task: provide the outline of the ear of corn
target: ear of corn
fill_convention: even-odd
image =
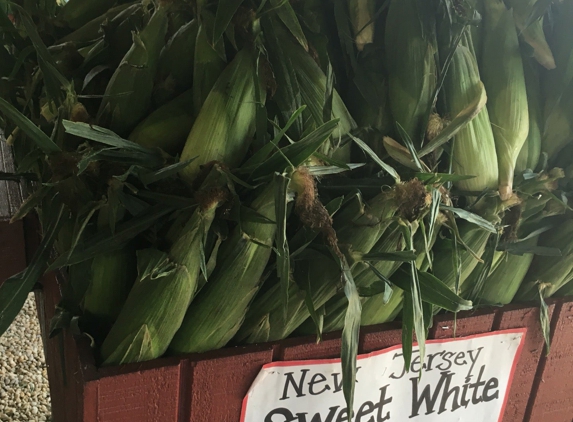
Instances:
[[[312,259],[297,266],[293,275],[297,283],[291,283],[286,320],[283,311],[283,304],[276,292],[280,286],[275,285],[253,303],[245,322],[237,335],[237,340],[247,342],[273,341],[288,336],[304,322],[310,315],[305,302],[305,294],[309,294],[315,309],[320,308],[339,291],[341,271],[332,259],[321,254],[313,255]],[[358,261],[361,254],[369,253],[387,231],[392,222],[392,218],[399,210],[407,210],[411,212],[417,212],[426,205],[426,192],[417,180],[398,185],[392,189],[384,192],[371,199],[366,206],[357,200],[344,210],[336,214],[334,221],[339,244],[350,248],[346,252],[351,261]],[[264,338],[257,337],[261,332],[259,328],[264,320],[269,325],[271,330],[263,332]],[[352,272],[365,270],[352,265]]]
[[[515,22],[520,34],[523,38],[533,49],[533,54],[538,63],[549,69],[555,69],[555,61],[551,50],[546,40],[543,28],[543,24],[544,18],[542,17],[527,25],[529,17],[534,10],[537,0],[509,0],[508,3],[513,11]]]
[[[171,248],[169,254],[153,249],[138,250],[138,278],[130,293],[124,306],[101,347],[101,359],[106,366],[154,359],[164,354],[183,320],[184,315],[195,292],[201,265],[201,249],[217,208],[224,199],[217,191],[207,191],[211,192],[195,211],[185,226],[180,236]]]
[[[486,279],[484,284],[483,289],[479,295],[480,300],[487,304],[491,304],[495,305],[500,304],[505,305],[512,301],[529,269],[533,258],[533,253],[526,253],[520,256],[499,251],[495,253],[492,269]],[[472,278],[478,276],[482,265],[478,265],[472,274]]]
[[[356,46],[359,51],[363,51],[365,45],[373,43],[374,33],[374,17],[376,4],[374,0],[348,0],[348,5],[350,18],[354,33]]]
[[[524,72],[527,91],[529,118],[529,131],[528,136],[519,154],[516,164],[516,171],[521,172],[527,169],[535,170],[538,163],[541,151],[542,114],[541,107],[541,96],[539,82],[539,73],[537,64],[530,59],[524,59]]]
[[[309,118],[315,123],[316,127],[323,123],[323,109],[325,97],[327,78],[323,71],[314,60],[304,49],[300,44],[285,39],[283,46],[285,52],[290,58],[300,88],[300,92],[302,103],[307,106],[308,114]],[[334,89],[333,93],[332,110],[332,119],[336,118],[340,119],[338,126],[333,133],[334,140],[336,140],[349,132],[356,127],[356,123],[348,111],[338,92]]]
[[[573,16],[573,3],[566,1],[555,5],[557,13],[550,42],[555,59],[556,69],[546,72],[543,85],[545,98],[543,134],[542,143],[542,151],[547,153],[551,159],[573,139],[573,80],[571,76],[573,69],[573,64],[570,59],[573,48],[573,27],[571,23]]]
[[[154,102],[157,104],[163,104],[174,98],[177,94],[190,89],[193,82],[193,74],[195,59],[195,48],[199,26],[198,21],[194,19],[179,28],[164,47],[160,55],[156,79],[158,81],[154,89]]]
[[[196,35],[196,39],[194,48],[193,71],[192,78],[193,76],[194,109],[197,116],[206,100],[225,68],[225,63],[209,42],[205,27],[200,26]],[[248,75],[249,72],[245,70]]]
[[[248,308],[261,283],[261,277],[269,259],[276,228],[276,224],[264,224],[247,222],[236,228],[229,239],[223,244],[219,253],[221,259],[205,285],[194,300],[169,347],[173,353],[190,353],[218,349],[227,344],[236,333],[243,321]],[[275,185],[270,183],[251,204],[251,208],[263,216],[271,220],[275,218]]]
[[[545,297],[550,297],[573,278],[573,240],[573,220],[566,220],[566,221],[540,236],[539,245],[555,248],[559,248],[561,252],[561,256],[535,256],[533,260],[529,271],[524,280],[515,298],[520,301],[528,301],[535,300],[538,296],[538,285],[541,284],[545,286],[543,292]]]
[[[105,92],[98,114],[98,120],[120,135],[127,135],[150,109],[153,84],[160,52],[164,44],[163,40],[167,30],[167,11],[161,7],[156,10],[145,28],[138,34],[133,34],[133,44],[110,80]]]
[[[505,6],[501,0],[485,0],[485,36],[483,50],[483,67],[482,75],[488,98],[487,106],[493,130],[499,170],[499,192],[502,200],[508,200],[512,194],[514,172],[517,158],[527,138],[529,130],[529,115],[527,103],[527,94],[518,38],[512,14]]]
[[[116,0],[69,0],[61,10],[57,17],[74,29],[80,28],[80,27],[108,11],[116,2]]]
[[[197,157],[193,162],[182,170],[181,175],[184,180],[190,183],[194,180],[202,165],[214,160],[219,161],[232,168],[238,165],[244,158],[252,139],[255,129],[256,107],[255,84],[256,64],[254,51],[247,49],[242,49],[223,72],[213,87],[199,113],[187,138],[182,154],[182,161]]]
[[[452,165],[454,173],[464,175],[471,175],[476,177],[468,180],[457,181],[455,185],[460,189],[468,191],[480,192],[486,189],[497,187],[498,181],[498,163],[493,134],[489,118],[488,110],[484,107],[479,114],[457,133],[453,142],[453,148]],[[464,37],[456,50],[445,80],[448,113],[453,116],[457,114],[470,104],[481,84],[479,72],[475,57],[468,47],[471,43],[470,37]]]
[[[131,133],[128,139],[141,145],[150,148],[159,147],[169,153],[174,154],[181,151],[192,127],[194,118],[193,113],[193,94],[192,90],[187,90],[182,94],[159,108],[147,116],[143,121],[139,123]]]
[[[385,42],[389,83],[389,93],[390,105],[394,120],[402,126],[414,142],[419,139],[424,130],[424,117],[431,105],[433,92],[436,84],[436,65],[434,56],[436,52],[435,39],[423,28],[421,16],[418,10],[418,2],[414,0],[391,0],[389,7],[385,33]]]

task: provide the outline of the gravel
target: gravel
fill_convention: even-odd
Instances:
[[[0,421],[24,421],[28,422],[51,421],[49,388],[40,330],[35,307],[34,295],[30,294],[23,308],[11,326],[0,339]]]

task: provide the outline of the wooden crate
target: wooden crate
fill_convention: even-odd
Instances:
[[[314,337],[295,338],[273,343],[225,349],[207,353],[157,359],[153,361],[110,368],[97,368],[87,338],[75,337],[68,331],[55,338],[48,339],[47,328],[61,294],[62,276],[53,272],[44,276],[41,289],[35,291],[46,356],[54,422],[238,422],[243,399],[261,367],[269,362],[339,357],[340,350],[340,333],[327,334],[321,344],[315,344]],[[503,422],[571,422],[573,418],[573,380],[569,373],[573,370],[573,299],[551,300],[552,352],[545,356],[537,306],[516,305],[459,313],[455,323],[457,337],[505,329],[528,327],[525,345],[517,366]],[[7,277],[23,269],[37,246],[39,229],[32,219],[9,224],[9,220],[21,202],[22,194],[16,183],[0,182],[0,283]],[[359,353],[366,353],[401,344],[400,323],[389,323],[376,326],[366,327],[361,330]],[[436,317],[429,338],[439,339],[454,337],[454,323],[452,314]],[[6,149],[0,141],[0,171],[13,171]]]

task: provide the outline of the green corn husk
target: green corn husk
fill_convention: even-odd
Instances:
[[[455,290],[458,270],[455,260],[453,240],[445,239],[438,239],[433,249],[434,255],[433,270],[433,274],[445,284]],[[461,238],[466,245],[480,258],[484,251],[491,233],[469,222],[463,221],[458,226]],[[463,245],[458,244],[458,252],[460,260],[459,283],[460,291],[463,287],[464,283],[468,278],[479,262],[472,254],[465,249]]]
[[[192,75],[194,98],[194,109],[197,117],[211,91],[216,84],[224,69],[226,64],[215,50],[210,43],[204,27],[200,25],[196,36],[196,40],[193,52],[193,71]]]
[[[181,152],[194,121],[193,108],[193,90],[188,90],[177,97],[159,108],[153,112],[140,123],[131,133],[128,139],[140,145],[152,148],[157,147],[161,148],[171,154],[177,154]]]
[[[395,285],[392,288],[392,295],[387,303],[385,303],[384,294],[378,294],[365,300],[362,307],[362,317],[361,322],[363,326],[379,324],[394,320],[402,309],[404,291]],[[429,266],[427,258],[424,234],[420,231],[423,229],[417,229],[414,241],[414,248],[418,253],[416,261],[416,267],[422,271],[427,271]],[[435,243],[442,224],[442,216],[438,215],[434,228],[433,234],[431,239],[427,239],[428,244],[427,247],[431,250]],[[395,263],[388,274],[391,276],[401,267],[401,263]]]
[[[154,13],[145,28],[138,34],[133,34],[133,44],[110,80],[98,112],[98,120],[121,136],[127,135],[147,113],[151,105],[151,97],[158,60],[167,30],[167,12],[164,7],[160,7]]]
[[[232,168],[240,164],[246,154],[255,130],[256,109],[255,76],[256,70],[255,53],[248,49],[242,49],[223,72],[206,99],[187,138],[182,154],[181,160],[186,160],[197,157],[192,163],[184,168],[180,174],[183,179],[189,183],[193,182],[200,170],[200,166],[211,161],[216,160]]]
[[[116,0],[69,0],[60,11],[58,15],[58,19],[66,23],[70,28],[75,29],[79,28],[108,11],[116,2]]]
[[[509,6],[513,9],[514,19],[520,34],[523,38],[533,49],[533,55],[537,62],[547,69],[555,69],[555,61],[553,55],[545,37],[543,29],[543,24],[544,16],[526,26],[529,17],[534,10],[538,0],[508,0]]]
[[[134,7],[131,3],[126,3],[114,7],[108,10],[103,14],[93,19],[71,33],[60,39],[58,43],[72,42],[79,43],[91,41],[97,39],[100,35],[100,26],[107,20],[112,20],[126,9]]]
[[[524,279],[534,257],[533,253],[526,253],[520,256],[496,250],[490,273],[486,278],[482,290],[478,296],[480,302],[492,305],[505,305],[511,303],[521,284]],[[478,277],[483,265],[478,265],[470,277]],[[473,284],[469,280],[467,284]]]
[[[430,31],[425,30],[418,8],[420,3],[416,0],[391,0],[389,7],[386,24],[385,39],[386,54],[389,82],[389,98],[393,117],[405,130],[413,141],[417,143],[421,141],[420,137],[424,131],[424,118],[431,105],[436,84],[436,65],[434,56],[436,52],[436,41]]]
[[[305,294],[309,294],[315,309],[320,308],[340,290],[341,271],[338,266],[331,258],[320,253],[313,253],[310,258],[297,264],[293,276],[296,282],[291,283],[289,290],[289,301],[285,319],[283,302],[278,294],[279,285],[274,285],[262,295],[256,298],[248,313],[244,323],[235,339],[240,342],[252,343],[277,340],[287,337],[311,315],[305,303]],[[358,200],[336,215],[334,223],[340,245],[348,245],[351,249],[346,252],[357,263],[361,254],[368,253],[385,233],[395,213],[401,209],[412,210],[426,205],[425,189],[416,181],[402,184],[391,190],[381,193],[368,202],[367,208]]]
[[[374,18],[376,2],[373,0],[348,0],[348,6],[350,18],[355,38],[355,43],[358,50],[363,52],[365,45],[373,43],[374,33],[375,27]]]
[[[158,81],[154,89],[153,99],[155,104],[160,105],[164,104],[176,97],[179,93],[189,90],[192,86],[194,78],[193,73],[195,62],[195,48],[199,26],[198,21],[194,19],[179,28],[164,47],[160,55],[156,79]],[[221,64],[220,70],[214,74],[219,75],[223,68]]]
[[[477,176],[469,180],[456,181],[455,186],[462,190],[477,192],[496,187],[498,183],[498,163],[494,139],[489,117],[488,110],[484,107],[477,116],[458,132],[454,138],[452,164],[454,173],[462,175]],[[455,116],[470,104],[475,95],[476,90],[481,88],[481,82],[476,59],[468,47],[471,43],[470,37],[466,36],[461,41],[455,52],[445,80],[445,88],[447,100],[448,115]]]
[[[508,200],[512,196],[514,174],[517,158],[527,138],[529,130],[529,115],[527,103],[527,93],[522,61],[517,34],[512,12],[507,10],[502,0],[485,0],[485,34],[483,50],[483,58],[482,77],[488,97],[487,107],[493,131],[498,160],[499,174],[499,192],[502,200]]]
[[[531,59],[524,59],[524,71],[527,93],[529,116],[529,131],[527,139],[520,152],[516,164],[516,172],[522,172],[527,169],[535,170],[539,161],[541,151],[542,115],[538,65]]]
[[[325,304],[326,314],[324,318],[323,332],[329,332],[343,329],[346,310],[348,300],[342,295],[337,295]],[[398,224],[393,224],[384,234],[377,244],[371,249],[370,253],[401,251],[405,246],[401,230]],[[358,289],[367,288],[381,280],[364,264],[360,263],[362,268],[353,268],[353,278]],[[388,278],[399,268],[402,263],[393,261],[380,261],[372,263],[379,272]],[[379,298],[383,300],[383,293],[375,296],[362,298],[362,310],[361,325],[370,325],[370,318],[364,319],[364,306],[372,302],[378,302]],[[367,310],[367,316],[371,315]],[[314,324],[310,327],[314,330]]]
[[[566,220],[566,221],[545,233],[540,236],[539,245],[555,248],[559,248],[562,256],[555,257],[551,256],[535,256],[532,263],[529,271],[516,295],[515,300],[520,302],[535,300],[538,296],[538,284],[542,283],[545,287],[543,291],[544,297],[550,297],[573,278],[573,220]]]
[[[281,46],[291,61],[300,89],[301,100],[302,104],[307,106],[304,114],[314,121],[317,127],[323,123],[323,109],[325,97],[327,78],[323,71],[309,54],[304,49],[300,44],[295,43],[286,38]],[[339,123],[332,136],[336,140],[348,133],[357,126],[337,91],[333,89],[332,112],[332,119],[336,118],[340,119]],[[330,151],[322,151],[327,155]]]
[[[212,190],[205,198],[184,227],[179,238],[173,245],[168,254],[155,249],[146,249],[138,251],[138,277],[116,321],[101,347],[101,358],[104,365],[112,365],[149,360],[162,356],[166,351],[173,337],[181,325],[188,306],[196,290],[201,264],[201,249],[207,233],[214,218],[216,209],[223,201],[225,197],[220,191]]]
[[[135,251],[129,247],[114,252],[101,254],[93,258],[91,266],[91,280],[83,299],[83,311],[93,317],[98,319],[105,325],[111,325],[117,318],[128,296],[136,275]]]
[[[565,284],[562,288],[557,291],[554,296],[559,297],[568,297],[573,296],[573,282],[569,281],[569,282]]]
[[[544,108],[544,121],[542,143],[542,151],[547,153],[550,159],[555,158],[559,152],[573,139],[573,79],[572,75],[573,69],[573,63],[570,59],[573,49],[573,24],[573,2],[565,1],[555,5],[556,10],[554,27],[550,42],[551,48],[554,54],[556,64],[556,68],[545,73],[543,83],[544,94],[546,100]]]
[[[258,222],[247,222],[236,228],[228,240],[223,243],[219,253],[220,259],[207,282],[190,306],[181,325],[169,347],[170,351],[177,354],[209,351],[225,346],[237,332],[245,317],[248,307],[261,286],[261,277],[270,257],[272,245],[276,230],[276,224],[262,224]],[[270,183],[251,204],[252,209],[268,219],[275,219],[275,190],[274,183]]]

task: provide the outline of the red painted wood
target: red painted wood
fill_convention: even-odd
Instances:
[[[503,422],[522,422],[524,418],[527,405],[530,398],[533,383],[541,355],[543,354],[544,348],[544,342],[539,319],[539,308],[535,307],[528,307],[524,308],[517,305],[509,305],[499,312],[494,323],[493,330],[499,330],[528,327],[523,350],[515,372],[513,381],[510,390],[508,401],[504,415]],[[553,304],[548,311],[552,314],[554,308]]]
[[[551,351],[548,357],[542,357],[533,390],[532,400],[529,405],[525,420],[527,422],[571,422],[573,418],[573,378],[572,374],[573,364],[573,302],[556,303],[553,320],[552,329]]]
[[[192,369],[182,376],[191,378],[190,390],[182,393],[181,400],[189,400],[191,404],[190,418],[185,420],[191,422],[239,422],[243,399],[255,378],[264,364],[272,362],[273,358],[273,349],[272,345],[265,345],[258,351],[251,351],[245,354],[239,354],[223,357],[207,358],[191,363]]]
[[[390,323],[388,324],[384,324],[372,326],[364,327],[361,330],[361,337],[359,347],[359,353],[364,354],[390,347],[402,343],[402,338],[401,323]]]
[[[7,279],[13,275],[23,270],[26,266],[26,254],[24,238],[24,230],[22,221],[17,221],[13,223],[9,223],[9,221],[0,219],[0,285]]]
[[[433,325],[430,329],[429,336],[430,339],[442,339],[447,338],[462,337],[491,331],[495,314],[490,310],[481,310],[474,312],[467,311],[458,313],[457,318],[450,314],[443,314],[435,317]]]
[[[282,343],[282,351],[277,360],[285,361],[300,360],[337,358],[340,357],[341,343],[340,336],[340,332],[324,334],[321,342],[316,344],[316,337],[312,336],[304,337],[300,338],[288,339]]]

